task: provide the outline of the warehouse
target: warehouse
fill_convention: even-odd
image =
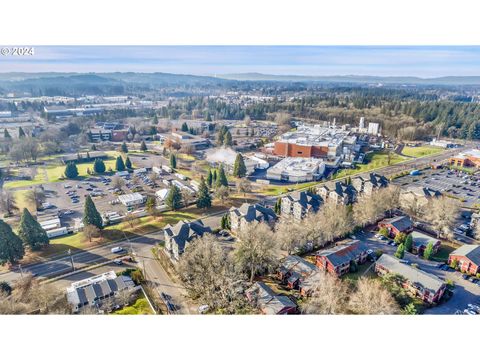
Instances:
[[[292,182],[299,182],[314,181],[320,179],[323,175],[325,171],[325,164],[322,159],[308,158],[289,157],[282,160],[268,170],[266,175],[267,179],[274,180]]]
[[[118,199],[124,206],[128,207],[133,206],[140,205],[144,203],[146,199],[142,194],[138,193],[133,193],[131,194],[119,195]]]

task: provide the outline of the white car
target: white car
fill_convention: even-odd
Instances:
[[[209,309],[209,305],[202,305],[198,307],[198,311],[201,315],[202,314],[206,313]]]
[[[111,249],[111,252],[115,254],[120,253],[126,251],[121,247],[115,247]]]

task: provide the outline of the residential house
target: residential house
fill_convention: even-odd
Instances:
[[[277,216],[273,210],[269,208],[262,206],[258,204],[251,204],[245,203],[238,208],[232,207],[229,212],[230,220],[231,232],[237,232],[243,228],[247,224],[254,222],[264,222],[271,225],[274,223],[277,218]]]
[[[316,264],[318,268],[325,270],[334,275],[340,276],[348,272],[349,272],[352,260],[353,261],[358,264],[362,264],[366,261],[368,248],[365,244],[358,240],[348,240],[350,241],[341,242],[329,249],[321,250],[316,253]]]
[[[291,289],[295,289],[299,288],[302,282],[307,278],[314,273],[318,271],[318,269],[315,265],[300,257],[295,255],[289,255],[281,261],[280,267],[278,271],[278,276],[281,281],[286,284]]]
[[[313,273],[302,281],[299,286],[300,290],[300,294],[305,297],[306,297],[310,296],[317,286],[322,279],[323,274],[319,271],[318,271],[314,273]]]
[[[384,276],[385,274],[392,273],[400,275],[404,278],[403,287],[412,294],[418,297],[428,304],[436,303],[440,300],[445,291],[446,287],[445,283],[441,279],[434,275],[426,272],[417,268],[403,263],[398,259],[387,254],[382,254],[375,264],[375,270],[379,276]]]
[[[468,274],[475,275],[480,273],[480,245],[463,245],[457,249],[452,252],[449,256],[448,263],[451,264],[455,259],[458,263],[458,268],[459,270]]]
[[[352,179],[351,184],[354,188],[358,194],[364,194],[369,196],[376,190],[382,188],[386,188],[389,183],[385,176],[374,173],[370,173],[365,178],[362,176],[357,176]]]
[[[429,243],[433,243],[433,253],[436,254],[441,244],[441,241],[431,236],[417,231],[413,231],[411,234],[412,238],[412,253],[416,254],[423,255],[424,252]]]
[[[136,290],[135,284],[130,277],[122,275],[117,277],[114,271],[109,271],[109,272],[94,276],[71,284],[71,286],[67,288],[67,300],[72,306],[74,312],[78,312],[83,308],[88,306],[99,307],[109,299],[109,300],[113,299],[112,303],[114,303],[114,298],[118,296],[123,292],[132,292]]]
[[[173,260],[179,261],[181,255],[185,250],[186,246],[195,239],[201,237],[206,233],[210,233],[212,231],[210,227],[205,226],[201,220],[196,220],[191,222],[187,222],[182,220],[173,226],[170,224],[164,227],[165,245],[165,250]]]
[[[415,203],[421,206],[426,206],[429,202],[431,200],[442,196],[442,193],[439,191],[431,188],[419,186],[410,186],[401,190],[399,199],[401,203],[411,204]]]
[[[297,313],[297,306],[289,297],[285,296],[276,295],[272,289],[263,282],[256,282],[253,286],[246,291],[247,298],[251,304],[257,308],[264,314],[268,315],[291,314]]]
[[[378,223],[378,228],[385,228],[389,231],[389,235],[392,237],[396,236],[399,233],[410,233],[413,229],[413,223],[408,216],[399,216],[383,220]]]
[[[320,207],[322,203],[322,198],[318,195],[310,193],[306,191],[292,193],[281,198],[281,214],[284,216],[293,216],[294,219],[299,220],[303,218],[308,214],[317,212]]]

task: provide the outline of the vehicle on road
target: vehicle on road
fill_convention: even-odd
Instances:
[[[465,280],[467,280],[471,277],[470,276],[466,274],[462,274],[462,278]]]
[[[123,263],[124,262],[120,259],[117,259],[113,261],[114,263],[114,264],[118,265],[122,265]]]
[[[200,305],[198,308],[198,312],[201,314],[205,314],[209,309],[209,305]]]
[[[125,252],[125,249],[121,247],[115,247],[111,249],[111,252],[115,254]]]
[[[476,315],[478,314],[474,311],[469,309],[465,309],[463,312],[464,314],[469,315]]]

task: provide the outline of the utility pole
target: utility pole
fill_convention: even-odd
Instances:
[[[22,280],[23,278],[23,270],[21,264],[19,264],[19,268],[21,275]]]
[[[70,257],[71,264],[72,268],[72,271],[76,271],[75,270],[74,264],[73,257],[71,254],[71,249],[67,249],[69,250],[67,252]]]

